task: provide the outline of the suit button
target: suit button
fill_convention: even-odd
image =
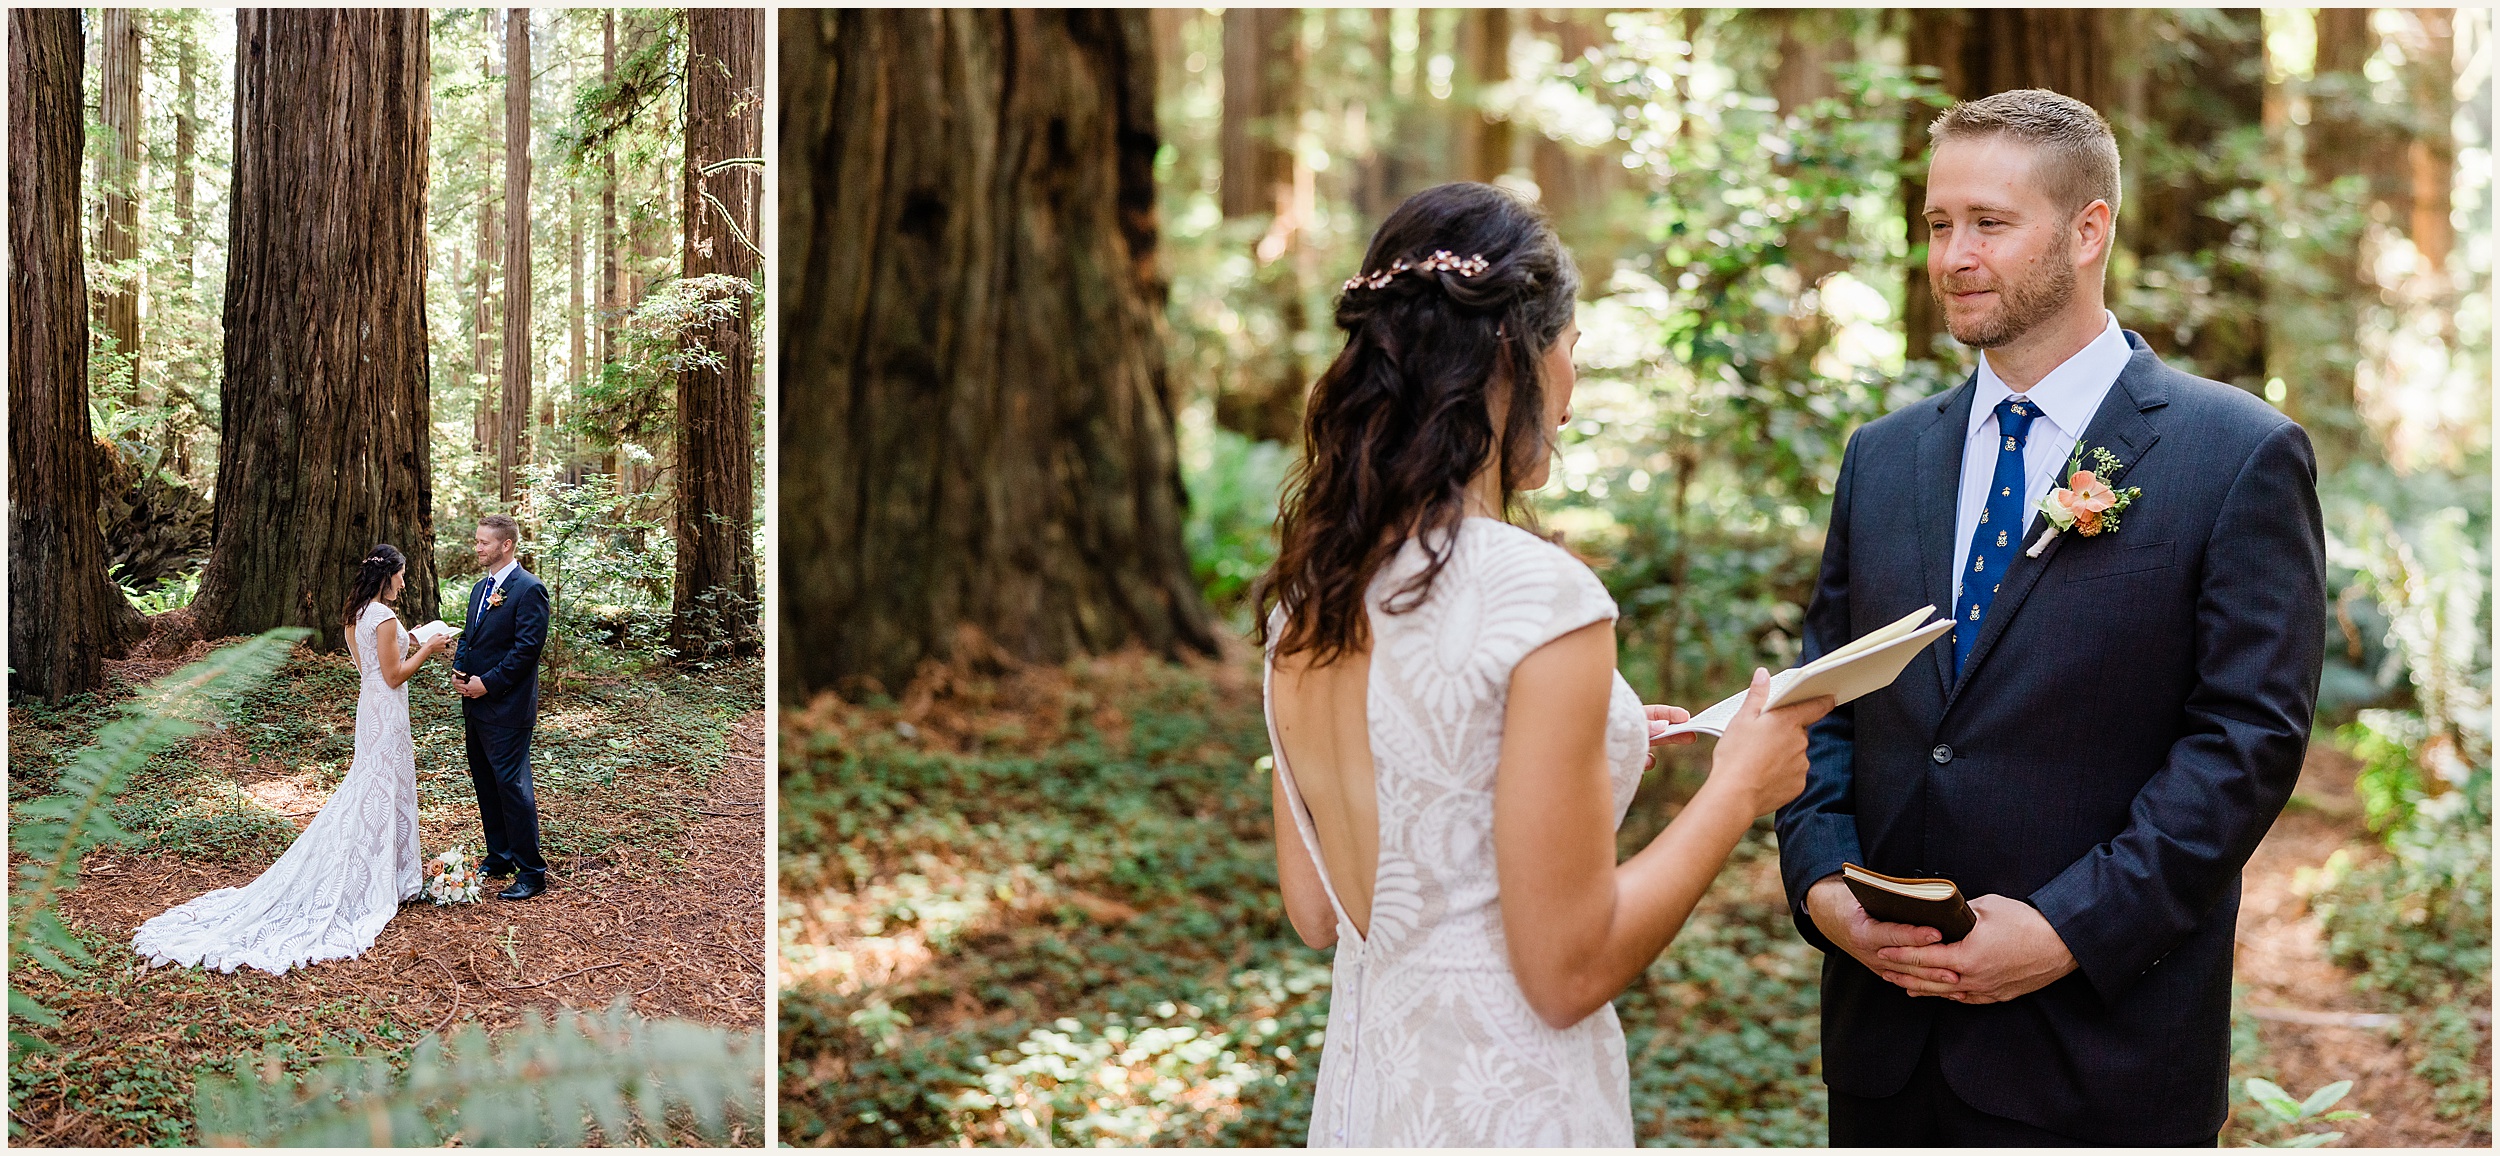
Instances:
[[[1951,746],[1939,744],[1931,752],[1931,760],[1938,765],[1949,764],[1955,756]]]

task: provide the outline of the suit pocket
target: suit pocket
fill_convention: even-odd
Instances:
[[[2064,576],[2065,582],[2074,583],[2167,568],[2173,564],[2173,542],[2162,541],[2129,545],[2121,544],[2117,548],[2085,551],[2083,557],[2069,557]],[[2066,553],[2070,555],[2074,552],[2071,545]]]

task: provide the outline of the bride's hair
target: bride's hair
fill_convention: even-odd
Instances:
[[[374,546],[362,560],[352,585],[343,620],[344,625],[352,631],[366,607],[373,603],[387,587],[392,576],[401,572],[407,563],[404,554],[393,545],[385,543]]]
[[[1358,274],[1346,282],[1334,315],[1347,343],[1311,389],[1304,419],[1304,453],[1287,480],[1279,515],[1279,555],[1254,592],[1260,641],[1267,642],[1269,606],[1285,609],[1277,654],[1311,653],[1321,666],[1368,644],[1364,596],[1371,580],[1412,536],[1428,557],[1424,569],[1389,597],[1384,608],[1398,614],[1422,605],[1450,554],[1470,482],[1488,461],[1497,461],[1505,506],[1553,445],[1542,421],[1544,387],[1539,363],[1572,319],[1579,275],[1558,237],[1537,207],[1513,193],[1485,184],[1452,182],[1412,195],[1378,228]],[[1493,429],[1496,391],[1504,396],[1502,430]]]

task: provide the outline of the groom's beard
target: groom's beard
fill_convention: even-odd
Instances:
[[[2069,304],[2078,285],[2070,242],[2049,260],[2049,272],[2030,281],[2002,283],[1992,286],[1947,280],[1931,284],[1931,292],[1954,340],[1969,348],[1984,349],[2000,347],[2016,339]],[[1951,292],[1993,288],[1998,292],[1998,306],[1992,315],[1956,322],[1948,300]]]

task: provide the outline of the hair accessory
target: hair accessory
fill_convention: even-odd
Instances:
[[[1384,270],[1368,274],[1359,273],[1344,282],[1340,290],[1349,292],[1357,288],[1378,289],[1385,287],[1396,275],[1411,270],[1434,272],[1453,272],[1460,276],[1471,278],[1489,268],[1489,262],[1479,254],[1460,259],[1447,250],[1437,250],[1413,265],[1400,257]]]

